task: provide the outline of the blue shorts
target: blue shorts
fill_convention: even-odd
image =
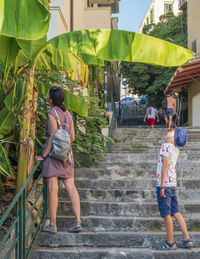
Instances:
[[[156,194],[161,217],[164,217],[168,215],[172,215],[178,212],[179,212],[178,203],[176,193],[176,187],[165,187],[164,192],[166,196],[166,198],[162,198],[160,195],[160,189],[158,186],[156,189]]]
[[[173,108],[167,108],[166,112],[165,110],[165,115],[169,116],[173,116],[174,114]]]

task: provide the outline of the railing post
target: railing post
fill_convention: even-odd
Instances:
[[[22,196],[20,196],[19,199],[18,204],[19,202],[19,214],[18,212],[19,220],[19,259],[24,258],[22,257],[23,253],[22,241],[23,237],[23,229],[22,214]]]
[[[19,219],[18,206],[18,202],[16,202],[15,209],[15,217],[18,218],[18,219],[15,226],[15,239],[18,239],[19,227]],[[19,248],[18,250],[19,246],[19,240],[18,240],[15,245],[15,259],[16,259],[20,258],[18,256]]]
[[[24,189],[22,196],[22,204],[23,208],[22,223],[22,232],[23,230],[22,240],[23,244],[22,242],[23,250],[23,257],[21,258],[26,259],[26,189]]]
[[[44,222],[47,214],[47,207],[48,199],[47,186],[47,182],[45,178],[43,178],[43,187],[44,185],[43,192],[43,202],[44,200],[43,207],[43,211],[42,222]]]

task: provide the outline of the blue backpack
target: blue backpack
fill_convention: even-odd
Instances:
[[[174,138],[175,144],[176,146],[181,147],[182,147],[186,144],[187,140],[187,134],[186,130],[182,129],[183,128],[176,127],[175,130]]]

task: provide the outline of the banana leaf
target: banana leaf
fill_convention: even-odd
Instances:
[[[88,115],[88,103],[86,102],[81,98],[73,94],[69,91],[65,89],[63,89],[65,93],[65,98],[66,96],[64,103],[68,110],[70,110],[77,113],[79,116],[83,117],[87,117]],[[47,83],[44,83],[40,81],[37,84],[37,86],[39,90],[39,94],[46,95],[49,88],[53,86]]]
[[[94,30],[88,30],[76,31],[60,35],[50,40],[49,43],[56,48],[62,51],[66,51],[75,54],[81,58],[85,64],[94,65],[103,64],[102,60],[113,61],[117,61],[140,62],[154,65],[170,67],[183,65],[189,61],[194,54],[193,52],[180,46],[174,44],[157,38],[146,35],[133,32],[107,29],[98,29]]]
[[[45,50],[40,56],[38,59],[36,66],[39,69],[43,68],[51,70],[53,66],[56,66],[60,71],[64,71],[69,73],[68,74],[72,80],[78,80],[80,85],[88,85],[89,70],[87,65],[85,65],[83,61],[77,56],[66,51],[61,50],[54,47],[50,44],[49,43],[47,47]]]
[[[0,174],[2,174],[6,176],[14,177],[14,174],[9,160],[7,151],[6,151],[4,147],[0,144]]]
[[[15,117],[11,111],[9,111],[5,106],[0,112],[0,139],[4,137],[3,136],[9,133],[10,133],[10,132],[14,125],[15,119]]]
[[[49,11],[49,4],[47,0],[0,0],[0,35],[17,38],[17,39],[34,40],[40,39],[46,36],[47,32],[48,32],[50,16]]]

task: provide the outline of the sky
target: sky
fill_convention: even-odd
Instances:
[[[119,25],[118,23],[119,30],[127,30],[137,32],[138,29],[146,13],[151,2],[151,0],[120,0],[120,12],[117,14],[116,14],[112,16],[117,16],[119,19]]]

